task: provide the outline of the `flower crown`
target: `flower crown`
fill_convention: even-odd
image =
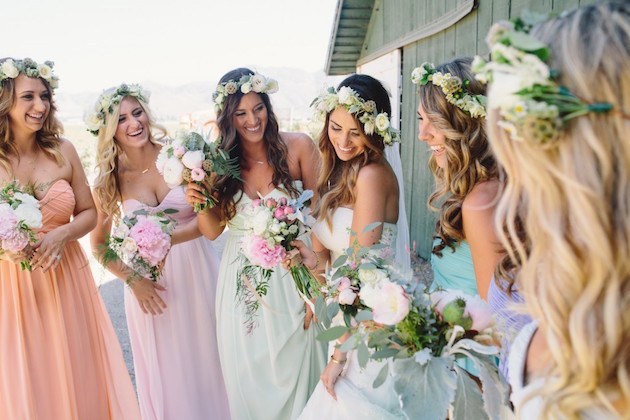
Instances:
[[[25,58],[21,60],[15,60],[8,58],[0,63],[0,83],[7,79],[16,79],[20,73],[24,74],[28,77],[45,79],[53,90],[58,87],[58,77],[53,72],[54,63],[51,61],[46,61],[42,64],[38,64],[33,60],[29,58]]]
[[[214,91],[212,96],[215,107],[215,111],[218,113],[223,109],[225,101],[228,95],[236,94],[239,90],[244,94],[251,92],[271,94],[278,92],[278,84],[276,80],[264,76],[258,73],[243,75],[238,81],[232,80],[219,84]]]
[[[550,50],[548,46],[529,35],[530,28],[541,20],[539,16],[531,15],[508,22],[499,22],[492,26],[486,39],[490,50],[490,62],[476,56],[471,67],[478,80],[485,83],[492,82],[493,86],[490,108],[499,110],[500,119],[497,124],[507,132],[512,140],[521,141],[527,138],[542,146],[553,146],[557,143],[567,121],[573,118],[592,112],[602,113],[612,110],[612,104],[606,102],[600,103],[586,103],[556,81],[558,73],[549,67],[547,63],[550,56]]]
[[[483,95],[475,95],[464,91],[471,81],[462,79],[449,73],[444,73],[437,71],[433,63],[424,62],[421,66],[414,69],[411,76],[412,83],[421,85],[423,86],[430,82],[434,85],[440,87],[445,96],[447,101],[469,114],[472,118],[486,117],[486,97]]]
[[[368,135],[376,134],[383,138],[384,145],[390,145],[394,142],[399,141],[398,131],[391,126],[388,114],[384,112],[378,112],[376,108],[376,103],[372,100],[365,100],[359,97],[358,93],[349,87],[343,86],[337,91],[334,87],[330,87],[323,93],[313,100],[310,106],[314,109],[315,117],[324,122],[326,115],[341,106],[351,114],[356,115],[359,120],[363,125],[363,131]]]
[[[95,104],[93,113],[87,116],[85,120],[88,127],[87,130],[95,136],[98,136],[100,128],[105,126],[106,122],[106,115],[112,113],[114,105],[118,105],[126,96],[131,96],[136,98],[143,103],[148,104],[150,93],[138,84],[122,84],[119,86],[110,88],[102,92]]]

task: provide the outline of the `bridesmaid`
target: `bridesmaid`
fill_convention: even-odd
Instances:
[[[162,278],[156,283],[144,278],[137,278],[121,262],[108,264],[106,268],[120,279],[126,279],[125,307],[133,357],[140,407],[143,419],[207,419],[209,415],[214,419],[229,419],[226,394],[218,358],[214,300],[219,260],[211,242],[200,236],[195,215],[185,200],[183,187],[169,188],[157,170],[155,162],[161,147],[159,141],[166,132],[153,121],[148,106],[149,94],[138,85],[123,85],[104,90],[96,103],[97,113],[89,119],[89,130],[98,136],[97,151],[97,175],[94,187],[94,195],[98,212],[97,224],[91,235],[92,248],[97,256],[112,228],[112,223],[121,217],[121,211],[127,214],[141,208],[153,212],[168,209],[178,210],[174,215],[177,225],[172,237],[172,247],[166,259]]]
[[[258,326],[247,336],[244,323],[247,318],[243,308],[236,300],[237,274],[239,267],[236,262],[244,229],[245,218],[243,211],[259,194],[267,198],[295,197],[302,188],[314,190],[319,156],[312,140],[304,134],[281,132],[268,95],[277,89],[276,82],[245,68],[239,68],[229,72],[222,77],[213,98],[218,109],[217,122],[222,138],[221,147],[239,160],[242,180],[219,176],[214,184],[218,206],[198,214],[199,226],[205,236],[214,239],[229,225],[229,231],[221,263],[217,296],[217,317],[221,363],[225,378],[231,413],[234,419],[293,419],[298,416],[318,381],[318,376],[324,365],[324,344],[315,340],[316,329],[311,326],[312,312],[298,294],[288,273],[278,265],[269,280],[269,290],[257,315]],[[204,203],[203,188],[191,182],[186,190],[189,204]]]
[[[53,90],[57,83],[50,62],[38,64],[29,59],[18,60],[8,58],[0,61],[0,183],[5,184],[15,179],[23,186],[33,186],[42,211],[43,223],[31,262],[33,271],[21,271],[19,262],[28,255],[0,254],[0,419],[139,419],[140,415],[132,386],[115,333],[95,285],[87,259],[77,240],[93,228],[96,213],[87,182],[78,154],[70,142],[60,137],[62,127],[56,117]]]

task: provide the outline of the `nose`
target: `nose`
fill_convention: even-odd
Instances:
[[[46,104],[44,100],[42,100],[42,98],[38,96],[36,96],[35,103],[34,102],[35,109],[36,111],[41,112],[45,112],[46,108]]]
[[[258,116],[253,112],[249,113],[248,112],[247,123],[251,126],[256,126],[259,120]]]
[[[421,121],[420,120],[419,126],[418,139],[425,142],[429,141],[431,137],[431,135],[429,131],[427,126]]]
[[[344,132],[339,134],[338,140],[337,142],[339,146],[344,147],[348,147],[351,142],[349,133],[348,132]]]

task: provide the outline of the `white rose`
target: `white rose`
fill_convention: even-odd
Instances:
[[[20,192],[16,192],[14,196],[15,199],[21,201],[21,203],[28,204],[32,206],[39,207],[39,203],[36,198],[29,194],[22,193]]]
[[[489,88],[488,97],[488,107],[491,109],[500,108],[502,109],[511,107],[521,100],[515,93],[521,89],[521,82],[518,76],[502,72],[494,72],[493,76],[493,80]]]
[[[124,223],[122,223],[115,227],[115,228],[112,233],[113,238],[124,238],[128,235],[129,231],[129,227]]]
[[[247,94],[248,93],[252,90],[252,86],[250,82],[248,82],[241,85],[241,91],[243,94]]]
[[[18,206],[15,210],[15,212],[24,223],[31,228],[40,228],[42,225],[42,214],[38,207],[29,204],[23,203]]]
[[[187,168],[192,169],[197,168],[201,168],[203,162],[205,158],[205,154],[200,149],[195,151],[189,151],[185,153],[182,157],[182,162]]]
[[[267,208],[262,208],[255,213],[251,219],[250,223],[255,235],[261,235],[266,232],[270,223],[272,219],[270,212],[265,209]]]
[[[372,308],[375,303],[380,292],[380,287],[370,284],[363,284],[359,292],[359,296],[364,305],[368,306],[368,307]]]
[[[124,257],[128,260],[133,257],[133,256],[137,250],[137,244],[134,239],[130,237],[126,237],[123,241],[121,245],[121,251]]]
[[[166,183],[172,188],[179,185],[183,183],[183,174],[184,166],[178,158],[172,157],[167,160],[164,166],[163,171],[163,177]]]
[[[51,67],[45,64],[39,64],[38,69],[40,77],[46,80],[50,79],[52,75],[52,71]]]
[[[268,79],[266,93],[271,94],[278,92],[279,88],[278,83],[276,80],[272,79]]]
[[[264,76],[257,74],[256,74],[251,77],[250,81],[252,88],[254,92],[258,93],[262,92],[265,88],[266,84],[266,80]]]
[[[377,286],[388,279],[387,271],[380,269],[375,268],[373,269],[359,269],[358,274],[360,281],[364,284],[368,284],[373,286]]]
[[[5,75],[9,78],[15,78],[19,75],[19,71],[15,65],[14,66],[14,62],[12,59],[8,59],[4,61],[0,67],[1,71]]]
[[[347,305],[351,305],[353,304],[355,300],[357,295],[351,288],[348,288],[341,291],[338,296],[338,300],[339,304]]]
[[[275,235],[280,233],[282,228],[280,224],[281,223],[272,223],[269,229],[270,232]]]
[[[381,113],[376,116],[375,121],[376,128],[380,131],[384,131],[388,129],[390,125],[389,119],[386,113]]]
[[[475,101],[471,101],[470,103],[469,101],[469,112],[473,118],[484,117],[486,116],[486,112],[485,109],[479,102]]]
[[[405,294],[402,286],[391,282],[385,282],[377,294],[372,306],[373,312],[373,318],[375,322],[386,325],[395,325],[404,319],[409,312],[409,300]]]
[[[368,135],[370,135],[374,133],[374,122],[371,118],[364,123],[364,132]]]
[[[344,86],[339,89],[338,94],[338,99],[340,104],[345,104],[350,105],[352,101],[352,97],[354,96],[354,92],[350,87]]]
[[[98,115],[99,114],[91,114],[86,118],[85,122],[87,126],[90,131],[97,131],[101,128],[102,122]]]

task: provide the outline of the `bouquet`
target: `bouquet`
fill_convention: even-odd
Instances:
[[[321,298],[317,298],[315,314],[327,329],[318,335],[318,339],[325,341],[335,340],[346,334],[350,335],[340,347],[342,351],[356,350],[359,366],[365,367],[369,359],[387,360],[374,380],[373,387],[381,386],[389,376],[393,379],[393,387],[399,398],[401,411],[409,418],[447,418],[455,419],[464,418],[499,418],[502,414],[509,415],[507,385],[499,374],[494,359],[500,349],[493,344],[498,341],[494,336],[492,315],[486,304],[477,296],[469,296],[457,291],[442,291],[428,292],[402,276],[388,262],[366,248],[352,248],[335,261],[327,278],[328,304]],[[482,389],[456,361],[464,357],[470,359],[482,385]],[[343,315],[343,325],[331,326],[332,320],[341,311]]]
[[[169,141],[162,148],[157,158],[156,163],[158,170],[168,185],[172,188],[188,182],[196,182],[200,184],[209,178],[211,171],[219,175],[228,175],[236,178],[240,176],[239,166],[237,158],[230,158],[227,152],[218,148],[216,144],[220,142],[220,138],[213,142],[207,141],[197,132],[192,131],[187,133],[179,133],[177,137]],[[212,208],[216,203],[211,193],[206,193],[206,203],[201,205],[195,204],[194,211],[199,212],[208,207]]]
[[[38,200],[32,195],[25,192],[16,181],[12,181],[0,190],[0,250],[15,253],[26,251],[29,246],[36,242],[36,238],[34,229],[38,229],[42,227],[42,215]],[[27,258],[20,263],[22,270],[31,270],[32,268]]]
[[[290,242],[308,231],[313,221],[306,203],[312,198],[313,194],[312,190],[306,190],[296,199],[288,200],[284,197],[277,200],[271,198],[254,200],[251,205],[246,211],[247,220],[245,228],[248,231],[242,239],[240,252],[241,266],[238,273],[237,298],[244,303],[248,319],[246,323],[248,333],[254,329],[254,317],[261,301],[260,297],[266,295],[268,288],[268,281],[273,271],[286,257],[287,251],[291,250]],[[303,298],[310,299],[317,288],[317,281],[304,264],[292,267],[290,271],[298,291]]]
[[[135,275],[157,281],[161,274],[162,264],[171,247],[171,236],[175,226],[175,222],[169,215],[178,211],[170,209],[150,214],[144,209],[140,209],[125,217],[121,221],[113,230],[106,243],[106,247],[102,259],[103,264],[119,260],[132,269]]]

